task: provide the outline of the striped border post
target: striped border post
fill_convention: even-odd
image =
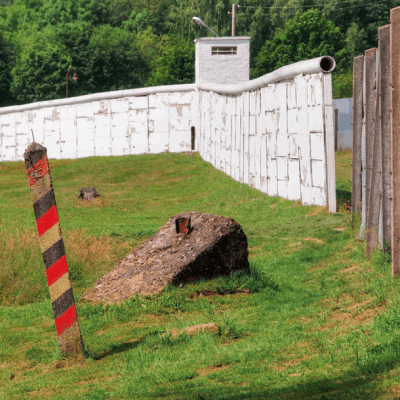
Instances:
[[[78,323],[74,299],[68,271],[68,267],[55,199],[47,156],[47,149],[34,142],[25,150],[24,156],[28,179],[38,231],[40,246],[42,251],[55,321],[62,356],[83,354],[83,345],[80,330]]]

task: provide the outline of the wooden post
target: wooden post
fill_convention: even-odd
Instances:
[[[74,298],[70,282],[67,262],[52,183],[47,155],[47,149],[34,142],[26,150],[24,154],[25,163],[37,226],[40,246],[42,251],[55,321],[61,353],[65,357],[69,355],[78,355],[83,353],[83,345],[77,317]]]
[[[379,69],[376,81],[376,94],[374,130],[372,131],[373,137],[373,143],[372,166],[370,178],[371,185],[370,189],[369,210],[367,218],[367,224],[368,228],[366,234],[367,244],[366,253],[367,257],[371,251],[377,244],[377,230],[379,222],[380,205],[381,195],[381,168],[382,164],[381,159],[381,148],[380,119],[380,67]]]
[[[391,207],[392,223],[391,231],[392,243],[392,275],[398,275],[400,270],[400,206],[400,6],[390,10],[390,57],[391,111],[391,167],[392,173],[391,177],[392,197]]]
[[[381,158],[382,164],[382,240],[385,251],[385,244],[391,242],[391,154],[390,119],[391,118],[390,111],[390,25],[378,29],[379,50],[380,64],[380,91],[381,113],[381,132],[382,154]]]
[[[373,161],[373,144],[375,125],[376,99],[376,48],[365,50],[366,62],[366,111],[365,115],[366,133],[366,210],[367,222],[369,213],[371,190],[372,165]]]
[[[363,98],[363,72],[364,56],[360,56],[353,59],[353,111],[352,154],[352,212],[357,213],[361,211],[362,205],[362,165],[361,152],[362,130]]]

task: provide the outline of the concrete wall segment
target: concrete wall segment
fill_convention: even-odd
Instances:
[[[164,87],[158,92],[153,88],[138,89],[86,96],[15,107],[0,110],[1,138],[1,160],[17,161],[24,154],[18,155],[17,147],[25,148],[31,139],[30,128],[34,131],[35,141],[43,143],[48,149],[51,158],[78,158],[96,155],[101,156],[191,151],[191,127],[195,127],[195,148],[205,160],[236,180],[247,184],[271,195],[302,201],[304,205],[327,205],[327,190],[325,146],[326,124],[325,114],[329,103],[324,92],[325,73],[319,71],[310,75],[297,75],[291,80],[275,81],[270,84],[236,94],[202,90],[200,85],[180,85]],[[315,61],[311,63],[302,62],[301,66],[315,66]]]

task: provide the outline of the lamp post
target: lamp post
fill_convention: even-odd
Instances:
[[[217,38],[218,36],[218,34],[205,24],[201,19],[197,17],[194,17],[192,18],[194,22],[200,26],[205,27],[211,31],[213,33],[214,33]]]
[[[69,98],[69,92],[68,94],[69,86],[69,74],[72,69],[68,69],[68,71],[66,75],[66,98]],[[74,70],[74,74],[72,78],[75,81],[77,81],[79,78],[76,72],[76,70]]]

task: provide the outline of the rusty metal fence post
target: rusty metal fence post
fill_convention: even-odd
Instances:
[[[74,298],[68,272],[68,268],[53,188],[47,156],[47,149],[34,142],[26,150],[24,154],[25,164],[36,221],[40,245],[43,256],[52,305],[61,353],[65,357],[69,355],[78,355],[83,353],[83,345],[77,317]]]

